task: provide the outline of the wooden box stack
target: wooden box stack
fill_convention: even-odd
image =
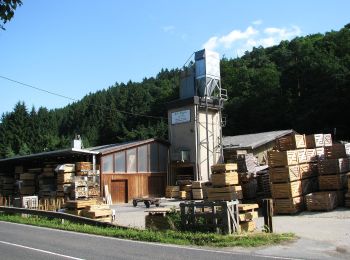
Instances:
[[[89,162],[76,162],[75,165],[75,170],[76,176],[87,176],[92,169],[92,164]]]
[[[222,200],[229,201],[238,199],[242,199],[243,195],[242,194],[242,188],[238,185],[239,181],[237,170],[237,164],[231,163],[229,164],[216,164],[211,167],[212,175],[212,187],[209,187],[206,189],[208,198],[209,201],[213,201]]]
[[[337,193],[335,192],[331,192],[325,191],[327,192],[316,192],[308,194],[305,197],[306,206],[308,211],[329,211],[334,209],[337,205]]]
[[[72,189],[73,189],[73,185],[75,173],[75,165],[73,164],[61,164],[63,165],[59,165],[56,169],[57,173],[57,189],[56,193],[58,197],[70,197]]]
[[[165,193],[166,198],[179,198],[179,186],[167,186],[166,189],[166,193],[165,191],[166,195]]]
[[[0,195],[4,196],[8,196],[13,194],[14,190],[14,177],[9,175],[9,174],[4,173],[0,173],[0,184],[1,186],[0,191]]]
[[[274,209],[276,214],[292,214],[301,211],[304,207],[304,195],[318,190],[317,175],[317,153],[315,148],[308,148],[306,143],[307,137],[304,135],[291,135],[277,140],[277,147],[279,150],[268,151],[268,163],[270,168],[269,173],[270,177],[272,198],[274,199]],[[284,150],[286,149],[295,149],[293,150]]]
[[[344,196],[346,192],[347,184],[347,178],[346,173],[350,171],[350,160],[347,156],[346,151],[344,144],[334,144],[331,146],[325,147],[324,159],[319,161],[318,164],[319,178],[318,176],[319,184],[319,189],[322,191],[335,191],[337,194],[337,201],[339,206],[344,206]]]
[[[30,196],[35,194],[36,192],[36,184],[38,175],[40,174],[42,169],[40,168],[30,168],[32,169],[28,169],[27,172],[23,173],[20,174],[20,180],[21,182],[19,190],[21,196],[25,195]]]
[[[246,232],[251,232],[255,230],[256,229],[256,225],[254,220],[258,218],[258,204],[240,204],[238,205],[239,215],[239,223],[241,231]]]
[[[85,217],[93,219],[97,221],[104,222],[111,222],[112,220],[112,211],[109,207],[108,205],[89,205],[91,206],[86,206],[80,213],[80,215]]]
[[[55,197],[56,195],[56,181],[54,169],[55,169],[55,165],[51,165],[47,164],[42,170],[42,173],[38,176],[39,188],[39,197],[43,198],[44,197]]]
[[[200,181],[193,181],[192,184],[192,196],[194,200],[203,200],[204,198],[203,190],[204,184],[204,182]]]
[[[178,180],[179,188],[179,197],[184,200],[191,200],[192,198],[192,180]]]
[[[345,207],[350,207],[350,173],[348,173],[347,176],[347,193],[345,195]]]

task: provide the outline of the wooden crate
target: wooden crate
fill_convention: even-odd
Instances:
[[[306,138],[306,144],[307,148],[311,148],[322,147],[324,146],[324,135],[322,134],[313,134],[311,135],[307,135]]]
[[[300,164],[299,166],[299,170],[301,178],[302,179],[310,178],[313,177],[317,176],[318,172],[318,170],[317,163],[308,163],[304,164]]]
[[[317,154],[316,149],[306,149],[306,152],[307,162],[317,162],[318,158]]]
[[[292,149],[306,148],[306,146],[305,135],[301,135],[293,134],[295,135],[291,135],[279,138],[276,140],[277,148],[277,149],[281,151],[294,150]]]
[[[329,211],[334,209],[337,205],[337,193],[332,191],[328,191],[326,192],[314,192],[306,195],[305,198],[306,206],[308,211]]]
[[[332,135],[330,134],[324,134],[324,145],[325,147],[332,146],[333,142],[332,141]]]
[[[268,165],[271,167],[275,167],[293,165],[297,165],[298,163],[298,158],[297,151],[295,150],[285,151],[281,152],[272,150],[274,151],[268,151]]]
[[[303,195],[311,193],[318,190],[318,178],[316,177],[313,178],[305,179],[302,180],[302,193]]]
[[[212,173],[220,173],[232,171],[237,171],[237,164],[235,163],[229,163],[225,164],[216,164],[211,166],[211,169]]]
[[[308,159],[307,154],[307,150],[305,149],[299,149],[298,151],[297,149],[298,163],[305,163],[309,162]]]
[[[297,197],[302,195],[302,186],[301,181],[292,181],[294,182],[282,183],[272,183],[271,186],[272,198],[276,199],[277,198],[290,198]]]
[[[200,181],[193,181],[192,184],[192,188],[195,189],[199,189],[203,188],[203,187],[205,183],[206,182]]]
[[[274,199],[274,214],[293,214],[302,211],[304,208],[304,200],[302,196],[297,197],[285,199]]]
[[[322,190],[341,190],[345,188],[346,188],[346,175],[344,174],[337,174],[335,175],[322,175],[318,177],[319,183],[319,189]]]
[[[270,177],[270,181],[274,183],[281,183],[294,181],[302,179],[301,178],[301,177],[298,165],[294,165],[292,166],[278,167],[270,168],[269,171]]]
[[[202,200],[203,198],[203,189],[192,189],[192,196],[194,200]]]
[[[325,148],[325,158],[328,159],[336,159],[343,158],[347,157],[346,150],[344,144],[333,144],[332,146],[326,147]]]
[[[237,172],[230,172],[226,173],[220,173],[212,174],[212,185],[215,186],[220,187],[222,186],[235,185],[239,183],[239,179],[238,174]]]
[[[349,171],[349,159],[347,158],[342,158],[338,159],[334,159],[322,160],[318,162],[318,169],[319,175],[328,175],[333,174],[344,173]]]

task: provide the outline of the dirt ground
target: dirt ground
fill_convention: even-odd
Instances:
[[[338,208],[330,212],[304,212],[295,215],[275,216],[273,218],[274,232],[282,233],[283,232],[293,232],[300,238],[295,242],[266,248],[248,249],[233,249],[236,250],[250,251],[256,254],[289,257],[307,259],[350,259],[350,208]],[[117,223],[124,226],[134,227],[144,229],[145,225],[146,208],[144,204],[140,202],[136,208],[131,204],[112,205],[115,210]],[[163,200],[160,207],[178,207],[181,201],[169,200]],[[263,229],[263,218],[260,216],[256,222],[258,231]]]

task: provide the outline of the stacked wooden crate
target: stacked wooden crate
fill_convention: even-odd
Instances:
[[[240,204],[238,205],[239,215],[239,223],[241,231],[247,232],[251,232],[255,230],[256,229],[256,225],[254,220],[258,218],[258,211],[257,211],[259,207],[258,204]]]
[[[81,209],[80,215],[85,217],[93,219],[97,221],[104,222],[111,222],[112,220],[112,211],[109,207],[109,205],[89,205],[91,206],[86,206],[82,211]]]
[[[346,174],[350,169],[350,161],[347,156],[344,144],[334,144],[324,148],[324,159],[319,161],[318,165],[319,177],[319,189],[322,191],[335,191],[337,194],[337,201],[339,206],[344,206],[344,196],[346,191],[347,183],[347,178]]]
[[[14,191],[14,177],[9,174],[5,173],[0,173],[0,183],[1,185],[0,194],[4,196],[8,196],[13,195]]]
[[[337,193],[335,192],[323,191],[325,192],[314,192],[306,195],[305,198],[306,206],[308,211],[329,211],[334,209],[337,205]]]
[[[71,191],[72,191],[75,173],[75,165],[73,164],[63,164],[58,166],[57,166],[56,170],[57,174],[57,189],[56,193],[58,197],[70,197]]]
[[[83,200],[70,200],[66,201],[65,206],[67,209],[65,212],[69,214],[77,215],[81,215],[82,210],[86,207],[89,206],[96,205],[98,201],[95,199],[85,199]]]
[[[276,214],[292,214],[302,210],[304,207],[304,195],[317,190],[317,155],[315,149],[306,149],[306,140],[305,135],[295,135],[297,134],[277,139],[277,150],[269,151],[268,154],[268,163],[270,168],[269,172],[270,176],[272,197],[274,200],[274,209]]]
[[[193,181],[192,184],[192,196],[194,200],[203,200],[204,198],[203,188],[204,186],[204,182],[200,181]]]
[[[38,176],[41,172],[41,168],[30,168],[32,169],[28,169],[27,172],[23,173],[20,174],[20,181],[19,192],[21,196],[25,195],[30,196],[35,194],[36,192],[36,188],[37,178]]]
[[[191,200],[192,198],[192,180],[178,180],[179,188],[179,197],[184,200]]]
[[[346,207],[350,207],[350,173],[348,173],[347,176],[347,185],[348,189],[346,194],[345,195],[345,205]]]
[[[242,199],[243,195],[242,194],[242,188],[238,185],[239,181],[237,170],[237,164],[232,163],[228,164],[216,164],[211,167],[212,175],[212,181],[211,179],[212,187],[207,187],[207,195],[209,201],[216,201],[220,200],[229,201],[238,199]]]
[[[47,164],[42,170],[42,173],[38,176],[39,190],[39,197],[43,198],[44,197],[55,197],[56,195],[56,183],[55,174],[54,170],[56,166],[51,164]]]
[[[166,198],[179,198],[179,186],[168,186],[167,185],[165,194]]]

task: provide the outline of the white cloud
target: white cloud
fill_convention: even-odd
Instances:
[[[218,51],[218,52],[227,56],[243,55],[245,51],[250,51],[254,47],[269,47],[278,44],[283,40],[290,40],[295,37],[301,35],[301,30],[298,26],[284,27],[269,27],[259,30],[254,25],[259,25],[263,22],[260,20],[255,21],[243,31],[237,29],[232,31],[225,35],[217,36],[213,36],[208,39],[208,41],[203,44],[203,48],[214,50]]]
[[[175,26],[171,25],[167,26],[163,26],[162,28],[163,32],[167,33],[172,32],[175,30]]]

